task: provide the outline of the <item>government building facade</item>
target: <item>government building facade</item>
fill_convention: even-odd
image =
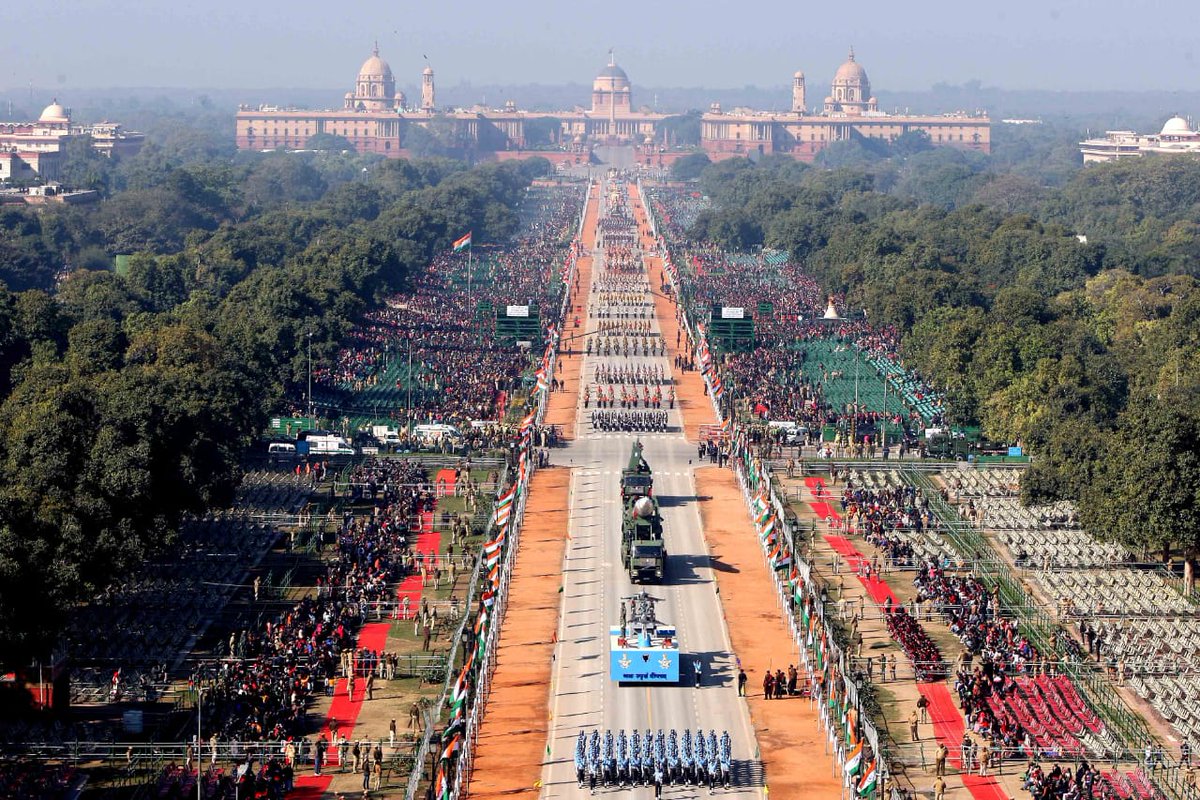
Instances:
[[[857,138],[892,141],[906,133],[919,132],[927,134],[932,145],[990,153],[990,121],[986,115],[965,113],[941,115],[891,115],[880,111],[866,72],[851,49],[847,61],[839,67],[832,82],[831,89],[818,110],[809,110],[804,72],[796,72],[793,77],[791,111],[786,113],[770,113],[741,109],[725,114],[716,103],[702,118],[702,148],[712,159],[754,155],[783,154],[811,162],[819,152],[833,143]]]
[[[1080,143],[1080,150],[1085,164],[1138,158],[1150,155],[1200,155],[1200,132],[1194,131],[1186,119],[1175,115],[1167,120],[1158,134],[1139,134],[1133,131],[1109,131],[1102,137],[1090,138]]]
[[[240,107],[236,122],[237,147],[246,150],[304,149],[313,136],[324,133],[345,137],[358,152],[397,157],[407,156],[406,142],[412,125],[434,129],[474,153],[527,154],[526,124],[533,120],[555,120],[548,153],[543,142],[539,155],[586,153],[600,145],[632,145],[638,149],[639,160],[661,162],[668,145],[660,124],[668,115],[640,109],[634,104],[631,80],[611,56],[594,80],[590,107],[558,112],[525,112],[510,101],[502,108],[442,109],[437,106],[433,70],[426,66],[421,77],[421,96],[415,104],[395,89],[395,76],[376,48],[362,66],[340,109],[318,111],[270,106]],[[715,160],[739,156],[783,154],[807,161],[834,142],[860,138],[891,140],[911,131],[924,131],[933,144],[987,153],[990,149],[990,122],[985,115],[895,116],[880,112],[866,73],[851,51],[848,61],[839,68],[821,108],[808,109],[804,73],[794,74],[791,112],[770,113],[741,109],[726,113],[716,104],[702,117],[701,149]]]

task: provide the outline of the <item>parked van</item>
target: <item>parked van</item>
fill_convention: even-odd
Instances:
[[[273,457],[280,458],[294,457],[296,454],[296,444],[289,442],[271,442],[268,446],[268,454]]]
[[[416,425],[413,430],[413,435],[422,440],[433,443],[439,442],[444,438],[457,439],[461,438],[461,434],[456,427],[451,425],[438,423]]]

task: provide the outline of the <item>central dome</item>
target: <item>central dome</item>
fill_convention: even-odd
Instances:
[[[373,51],[371,56],[365,61],[360,69],[359,74],[360,78],[367,77],[371,77],[392,78],[392,72],[389,65],[379,55],[378,47],[376,46]]]
[[[55,100],[43,110],[39,118],[39,122],[65,122],[68,118],[65,108]]]
[[[1190,135],[1192,132],[1187,122],[1183,117],[1175,116],[1166,121],[1159,135]]]
[[[628,81],[628,77],[624,70],[614,63],[611,63],[604,67],[596,77],[601,78],[618,79]]]
[[[848,60],[840,66],[835,74],[834,81],[863,81],[867,80],[867,75],[863,67],[856,62],[853,50],[851,50],[848,56]]]

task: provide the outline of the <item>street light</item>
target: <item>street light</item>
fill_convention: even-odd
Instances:
[[[307,401],[308,415],[311,419],[313,416],[312,391],[312,333],[310,330],[307,334],[308,377],[307,382]]]
[[[197,734],[195,751],[197,775],[197,800],[203,800],[202,792],[201,769],[200,767],[202,759],[202,709],[204,686],[198,686],[197,713]]]

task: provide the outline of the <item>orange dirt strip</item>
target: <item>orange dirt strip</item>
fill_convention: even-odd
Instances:
[[[587,297],[591,286],[593,263],[592,253],[596,240],[598,208],[598,196],[595,192],[588,202],[582,236],[585,254],[579,258],[576,267],[577,278],[570,288],[569,310],[566,318],[555,370],[555,377],[563,383],[563,391],[551,392],[544,421],[545,425],[559,425],[564,438],[573,440],[575,436],[576,413],[581,385],[581,373],[585,341],[582,337],[586,320]],[[579,327],[575,327],[575,320],[579,319]]]
[[[789,663],[796,663],[797,656],[773,590],[773,580],[757,541],[735,477],[729,470],[707,467],[695,470],[699,508],[734,652],[748,676],[747,699],[764,766],[766,786],[774,798],[841,798],[842,786],[834,773],[833,756],[825,754],[825,741],[817,726],[817,713],[803,697],[765,701],[761,683],[766,669],[786,671]]]
[[[562,467],[546,467],[533,474],[509,595],[509,603],[499,640],[491,694],[483,714],[469,788],[470,798],[497,798],[523,795],[537,796],[549,726],[549,689],[555,633],[557,629],[568,517],[570,469]]]
[[[667,344],[678,404],[684,421],[684,434],[689,441],[696,442],[699,438],[700,425],[712,425],[718,423],[700,371],[685,372],[673,366],[675,357],[680,354],[687,355],[691,350],[686,331],[676,319],[677,302],[662,294],[660,287],[667,282],[660,257],[648,255],[644,258],[649,269],[651,289],[654,295],[655,315],[662,335]],[[634,212],[639,228],[642,247],[647,254],[655,251],[656,241],[650,233],[646,210],[642,205],[635,185],[631,184],[629,189]]]

